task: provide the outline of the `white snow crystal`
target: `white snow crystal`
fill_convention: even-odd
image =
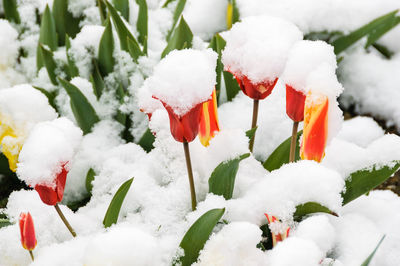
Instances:
[[[18,53],[19,45],[17,39],[18,33],[11,25],[7,20],[0,19],[0,50],[2,51],[0,54],[0,71],[5,68],[6,68],[15,64]]]

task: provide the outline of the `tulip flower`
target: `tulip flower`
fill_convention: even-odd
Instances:
[[[56,178],[55,179],[55,185],[53,186],[38,184],[35,187],[35,189],[38,193],[43,203],[53,206],[57,204],[58,202],[62,201],[65,185],[66,183],[67,171],[65,168],[65,163],[62,167],[61,172],[57,174]]]
[[[325,152],[324,152],[327,141],[328,131],[328,112],[329,102],[328,97],[320,94],[315,95],[310,92],[307,95],[305,103],[304,116],[304,123],[303,136],[300,153],[302,159],[313,160],[320,162],[324,156]]]
[[[8,159],[10,171],[16,172],[19,153],[22,148],[23,142],[25,138],[22,133],[15,129],[10,121],[0,114],[0,144],[2,152],[6,157]]]
[[[28,250],[33,261],[34,259],[32,251],[36,246],[37,244],[33,220],[31,215],[28,211],[28,213],[22,213],[20,214],[19,223],[21,238],[21,242],[24,249]]]
[[[215,133],[219,131],[219,125],[218,121],[217,106],[216,91],[214,88],[211,99],[203,104],[202,109],[202,113],[199,128],[199,137],[200,141],[204,146],[208,146],[209,144],[210,139],[214,137]]]
[[[265,215],[267,219],[272,238],[274,248],[277,244],[277,243],[284,240],[289,236],[290,229],[291,228],[286,225],[278,220],[275,216],[271,216],[266,213],[265,214]]]

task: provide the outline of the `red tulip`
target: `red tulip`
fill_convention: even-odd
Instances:
[[[284,240],[289,236],[290,228],[278,220],[275,216],[271,216],[266,213],[265,213],[268,223],[270,227],[271,234],[273,242],[273,247],[276,246],[277,243]],[[278,228],[282,230],[279,230],[284,232],[272,232],[275,231],[271,229],[271,224],[276,224],[281,228]]]
[[[301,155],[300,153],[302,159],[313,160],[320,162],[324,156],[325,152],[324,152],[327,140],[328,132],[328,112],[329,102],[327,97],[323,95],[319,95],[317,96],[310,93],[307,96],[305,103],[304,116],[304,123],[303,136],[301,146]]]
[[[295,122],[300,122],[304,120],[304,107],[306,96],[303,92],[295,90],[294,88],[289,85],[286,84],[286,112],[289,117]]]
[[[212,98],[203,104],[202,109],[202,114],[199,127],[199,137],[200,141],[204,146],[208,146],[209,144],[210,139],[214,138],[215,132],[219,132],[219,125],[218,120],[217,107],[216,90],[214,89],[212,94]]]
[[[22,213],[20,214],[19,223],[21,237],[21,241],[23,248],[28,250],[29,251],[33,250],[35,247],[37,243],[37,241],[35,236],[35,232],[33,220],[31,215],[28,211],[28,213]]]
[[[42,185],[39,184],[35,186],[35,190],[38,192],[42,202],[48,205],[55,205],[62,200],[68,171],[65,168],[65,164],[64,164],[60,173],[58,173],[56,177],[54,186]]]
[[[235,77],[241,89],[244,93],[246,95],[251,98],[255,100],[260,100],[264,99],[268,96],[270,95],[278,80],[278,78],[276,78],[272,81],[267,81],[254,84],[245,76],[241,76],[234,74],[233,74]]]

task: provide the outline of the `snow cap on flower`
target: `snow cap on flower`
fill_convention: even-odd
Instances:
[[[256,17],[249,17],[242,20],[243,22],[235,23],[231,30],[222,34],[226,41],[226,45],[222,55],[222,60],[226,70],[228,70],[236,75],[245,76],[254,84],[267,81],[273,81],[280,76],[286,63],[288,53],[295,42],[302,39],[302,33],[295,25],[290,22],[280,18],[265,16],[260,16]]]
[[[56,185],[55,179],[63,170],[65,166],[68,171],[68,162],[72,159],[77,148],[80,143],[82,136],[82,131],[66,118],[60,118],[52,121],[44,122],[37,124],[33,129],[26,141],[20,153],[17,174],[20,179],[26,182],[29,186],[33,187],[37,185],[43,185],[54,188]]]
[[[176,115],[183,116],[198,104],[206,101],[210,99],[216,82],[216,76],[215,71],[217,58],[217,54],[210,49],[204,50],[185,49],[183,50],[175,50],[169,53],[154,69],[153,75],[146,80],[144,86],[148,88],[153,97],[157,98],[172,109]]]

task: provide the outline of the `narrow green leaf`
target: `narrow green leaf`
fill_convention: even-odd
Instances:
[[[107,1],[105,1],[106,4],[111,16],[118,34],[120,41],[120,46],[122,50],[129,52],[128,47],[127,40],[129,37],[129,39],[137,44],[136,40],[125,24],[121,17],[119,15],[115,8]],[[143,56],[143,53],[139,54]]]
[[[133,177],[122,184],[114,196],[108,208],[104,218],[103,223],[104,227],[107,228],[111,226],[113,224],[117,223],[118,218],[121,207],[126,195],[129,190],[133,180]]]
[[[249,139],[249,140],[253,138],[255,134],[258,127],[259,126],[257,126],[253,128],[247,131],[246,130],[246,135]]]
[[[97,99],[100,99],[101,96],[105,86],[104,83],[104,81],[100,73],[100,72],[97,60],[95,59],[94,58],[92,62],[93,64],[93,71],[91,77],[90,75],[90,80],[92,84],[93,88],[93,91],[96,96]]]
[[[176,1],[174,0],[166,0],[164,4],[163,3],[162,8],[164,8],[168,6],[171,2]]]
[[[137,64],[137,60],[140,55],[142,55],[142,53],[139,46],[137,42],[133,40],[128,37],[127,39],[128,51],[135,63],[136,62]]]
[[[227,200],[231,199],[232,197],[235,183],[235,179],[239,168],[239,163],[244,159],[249,157],[250,155],[248,152],[232,160],[225,162],[220,163],[214,170],[211,175],[208,182],[209,184],[209,192],[214,194],[223,196]]]
[[[387,59],[391,59],[391,58],[394,54],[394,52],[390,50],[385,46],[377,43],[375,43],[371,45]]]
[[[167,41],[169,41],[172,33],[173,32],[176,25],[184,9],[186,2],[186,0],[179,0],[176,6],[173,16],[173,21],[172,26],[170,30],[167,35]]]
[[[12,224],[9,219],[4,218],[0,218],[0,228],[5,227],[11,225],[12,225]]]
[[[76,120],[79,126],[82,130],[85,135],[90,132],[94,124],[98,122],[99,119],[94,109],[82,92],[75,86],[62,78],[58,78],[59,82],[63,86],[70,98],[70,105]]]
[[[49,77],[53,85],[57,85],[57,81],[55,72],[56,66],[56,65],[55,61],[53,57],[53,52],[44,47],[42,44],[39,44],[41,51],[42,56],[44,64],[47,70],[48,74]]]
[[[99,9],[100,18],[102,23],[103,26],[105,22],[107,17],[106,12],[106,6],[104,2],[104,0],[97,0],[97,5]]]
[[[335,54],[338,54],[346,49],[362,38],[372,33],[377,29],[383,25],[387,23],[391,23],[393,19],[398,11],[399,10],[396,10],[375,19],[367,24],[356,30],[347,35],[341,37],[335,40],[332,44],[334,47]]]
[[[161,57],[163,58],[171,51],[176,49],[177,50],[181,50],[186,48],[190,48],[192,47],[192,43],[193,35],[189,27],[183,17],[182,17],[179,25],[178,25],[169,41],[167,46],[162,53]]]
[[[316,202],[308,202],[303,204],[296,206],[296,210],[293,216],[294,220],[296,221],[300,221],[307,215],[315,213],[325,213],[330,214],[335,216],[339,216],[336,213],[330,210],[326,207]]]
[[[381,184],[393,175],[400,167],[400,163],[394,160],[393,165],[389,166],[379,167],[375,165],[371,167],[367,168],[354,172],[346,179],[345,186],[345,190],[342,194],[343,202],[343,206],[355,199],[368,192]]]
[[[153,144],[155,140],[155,137],[150,130],[151,129],[147,129],[146,131],[140,139],[138,143],[146,152],[150,152],[154,147]]]
[[[221,81],[223,69],[223,65],[221,59],[222,51],[224,48],[226,44],[225,40],[217,33],[213,37],[210,43],[209,47],[213,49],[218,54],[218,58],[216,68],[216,82],[215,89],[216,87],[217,99],[219,103],[219,98],[221,87]]]
[[[5,18],[9,21],[18,24],[20,23],[20,18],[19,13],[17,9],[17,0],[3,0],[3,6]]]
[[[223,70],[223,74],[225,83],[227,98],[228,101],[231,101],[240,91],[241,90],[239,84],[238,84],[236,79],[230,72],[224,71]]]
[[[59,45],[62,46],[65,44],[65,38],[66,34],[74,38],[80,30],[79,24],[81,19],[73,17],[73,16],[68,10],[68,0],[54,0],[53,3],[52,11],[59,39]]]
[[[94,170],[91,168],[90,168],[87,173],[86,178],[85,185],[87,192],[91,194],[93,186],[93,184],[92,183],[96,174]]]
[[[236,2],[236,0],[229,0],[228,3],[226,15],[226,21],[227,29],[230,29],[235,22],[239,21],[239,11]]]
[[[54,19],[51,13],[50,9],[48,5],[47,4],[43,14],[41,22],[39,39],[39,43],[37,49],[37,70],[38,70],[42,67],[44,63],[43,62],[41,51],[39,44],[47,45],[50,49],[51,51],[55,51],[56,50],[58,45],[56,28]]]
[[[39,87],[34,86],[32,87],[38,90],[46,96],[50,105],[58,112],[58,109],[55,103],[56,91],[54,91],[50,92],[44,89]]]
[[[369,34],[368,37],[367,42],[365,46],[366,48],[375,43],[379,38],[392,29],[397,26],[400,22],[400,17],[398,16],[394,17],[389,17],[385,24],[383,23],[377,27],[374,31]]]
[[[369,265],[377,250],[383,241],[386,235],[384,235],[380,240],[376,247],[373,251],[361,265],[362,266],[367,266]]]
[[[276,148],[269,157],[263,164],[264,168],[268,170],[268,171],[272,171],[278,169],[284,164],[288,163],[289,161],[290,147],[291,141],[291,137],[289,137]],[[296,162],[300,159],[299,152],[300,148],[299,145],[296,145],[295,159]],[[299,142],[300,137],[302,133],[302,130],[298,132],[297,137],[296,144]]]
[[[116,10],[118,10],[125,19],[127,21],[129,21],[129,0],[112,0],[112,2]]]
[[[114,49],[114,42],[111,22],[109,17],[106,22],[106,26],[100,41],[98,55],[98,64],[100,72],[104,78],[106,76],[113,71],[114,65],[114,59],[113,55]]]
[[[180,259],[182,266],[189,266],[196,262],[200,252],[203,248],[206,242],[211,234],[213,229],[223,215],[226,209],[212,209],[204,214],[197,220],[193,224],[189,229],[183,238],[179,246],[184,250],[184,255]]]
[[[139,34],[138,38],[139,42],[143,45],[144,49],[143,49],[144,54],[147,54],[147,50],[148,22],[148,9],[147,5],[146,0],[136,0],[136,1],[139,6],[138,17],[136,26]]]
[[[79,76],[79,71],[75,64],[74,60],[73,59],[69,54],[69,51],[71,47],[70,39],[68,35],[66,35],[65,37],[65,41],[67,60],[68,64],[69,76],[72,78],[78,76]]]
[[[124,102],[125,93],[123,87],[120,83],[117,89],[117,97],[120,103],[121,104],[125,103]],[[123,113],[119,110],[118,109],[115,119],[123,125],[125,126],[126,125],[127,115]]]

